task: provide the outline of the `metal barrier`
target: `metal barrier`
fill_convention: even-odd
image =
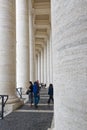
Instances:
[[[3,119],[4,115],[4,108],[6,103],[8,99],[8,95],[0,95],[1,103],[1,109],[0,114],[0,118]]]
[[[18,88],[16,88],[17,93],[22,100],[22,88],[20,87]]]

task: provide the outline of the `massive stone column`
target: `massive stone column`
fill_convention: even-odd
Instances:
[[[35,82],[38,78],[38,53],[36,54],[35,63]]]
[[[54,92],[54,102],[55,100],[54,107],[55,122],[54,126],[55,126],[54,130],[86,130],[87,128],[87,1],[85,0],[66,0],[68,1],[62,0],[54,0],[56,1],[51,0],[52,14],[52,31],[53,55],[53,72]]]
[[[52,49],[53,51],[52,42],[52,36],[50,31],[50,83],[53,83],[53,52]]]
[[[35,57],[36,59],[35,54],[35,40],[34,33],[34,29],[33,32],[33,81],[35,81],[35,59],[36,61]],[[33,27],[34,25],[34,17],[33,19]]]
[[[13,103],[17,101],[18,101],[18,99],[16,95],[16,38],[15,34],[16,30],[15,13],[15,1],[13,0],[6,1],[0,0],[0,93],[1,95],[5,95],[5,94],[9,96],[9,97],[8,103]]]
[[[38,52],[38,76],[39,84],[41,81],[41,54],[42,53]]]
[[[47,44],[47,88],[49,86],[50,80],[50,41],[48,37]]]
[[[30,81],[34,81],[35,79],[35,45],[33,31],[33,18],[32,5],[31,0],[29,0],[29,41],[30,55]]]
[[[41,52],[41,83],[44,83],[44,52],[42,47]]]
[[[44,83],[47,84],[47,43],[45,43],[44,46]]]
[[[28,88],[29,83],[28,85],[29,79],[29,31],[28,27],[29,29],[28,14],[28,1],[24,0],[26,1],[22,0],[16,0],[16,27],[17,31],[16,31],[17,47],[17,87],[22,87],[24,91],[27,86]]]

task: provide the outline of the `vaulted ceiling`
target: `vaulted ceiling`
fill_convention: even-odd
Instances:
[[[33,24],[34,35],[35,41],[34,39],[36,47],[38,45],[42,46],[40,45],[44,46],[43,45],[47,40],[48,34],[49,36],[50,24],[51,26],[50,21],[50,0],[32,0],[32,6],[34,13],[34,21],[33,22],[34,26]]]

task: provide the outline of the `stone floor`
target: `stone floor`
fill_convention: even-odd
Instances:
[[[37,110],[34,106],[34,104],[31,108],[30,105],[28,102],[23,106],[20,109],[16,110],[8,115],[2,120],[0,120],[0,130],[46,130],[51,127],[51,125],[53,117],[53,104],[50,104],[50,106],[48,106],[47,101],[48,100],[47,89],[43,88],[42,87],[40,96],[40,100]]]

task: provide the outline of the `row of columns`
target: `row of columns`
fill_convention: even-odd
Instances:
[[[11,1],[7,2],[2,0],[0,0],[0,45],[0,94],[5,94],[9,95],[9,103],[11,98],[12,102],[16,102],[18,99],[16,95],[16,87],[22,87],[24,91],[28,85],[29,80],[34,81],[38,79],[42,83],[46,83],[48,86],[51,81],[49,80],[50,78],[50,65],[51,61],[50,54],[51,53],[50,48],[50,40],[48,40],[48,42],[44,44],[41,50],[42,51],[38,53],[38,58],[37,56],[38,61],[36,69],[38,70],[37,78],[35,80],[35,43],[33,40],[33,17],[31,7],[32,9],[31,2],[32,1],[25,1],[17,0],[14,2],[10,0]]]
[[[36,53],[36,57],[37,57],[36,63],[38,67],[37,66],[38,71],[35,73],[37,73],[36,76],[37,74],[36,79],[38,79],[40,83],[43,83],[47,85],[47,88],[51,82],[52,84],[53,78],[52,80],[52,75],[53,71],[51,70],[53,70],[52,66],[53,68],[52,63],[52,45],[50,44],[52,44],[50,39],[50,37],[46,43],[43,43],[43,45],[40,50]]]
[[[5,94],[9,96],[8,104],[9,103],[11,103],[19,101],[19,100],[16,94],[16,87],[22,87],[24,91],[29,84],[29,80],[33,81],[35,80],[34,76],[35,66],[34,60],[35,62],[35,47],[33,39],[32,24],[32,17],[30,1],[29,0],[29,4],[28,1],[18,0],[14,1],[12,0],[6,1],[0,0],[0,94]]]

